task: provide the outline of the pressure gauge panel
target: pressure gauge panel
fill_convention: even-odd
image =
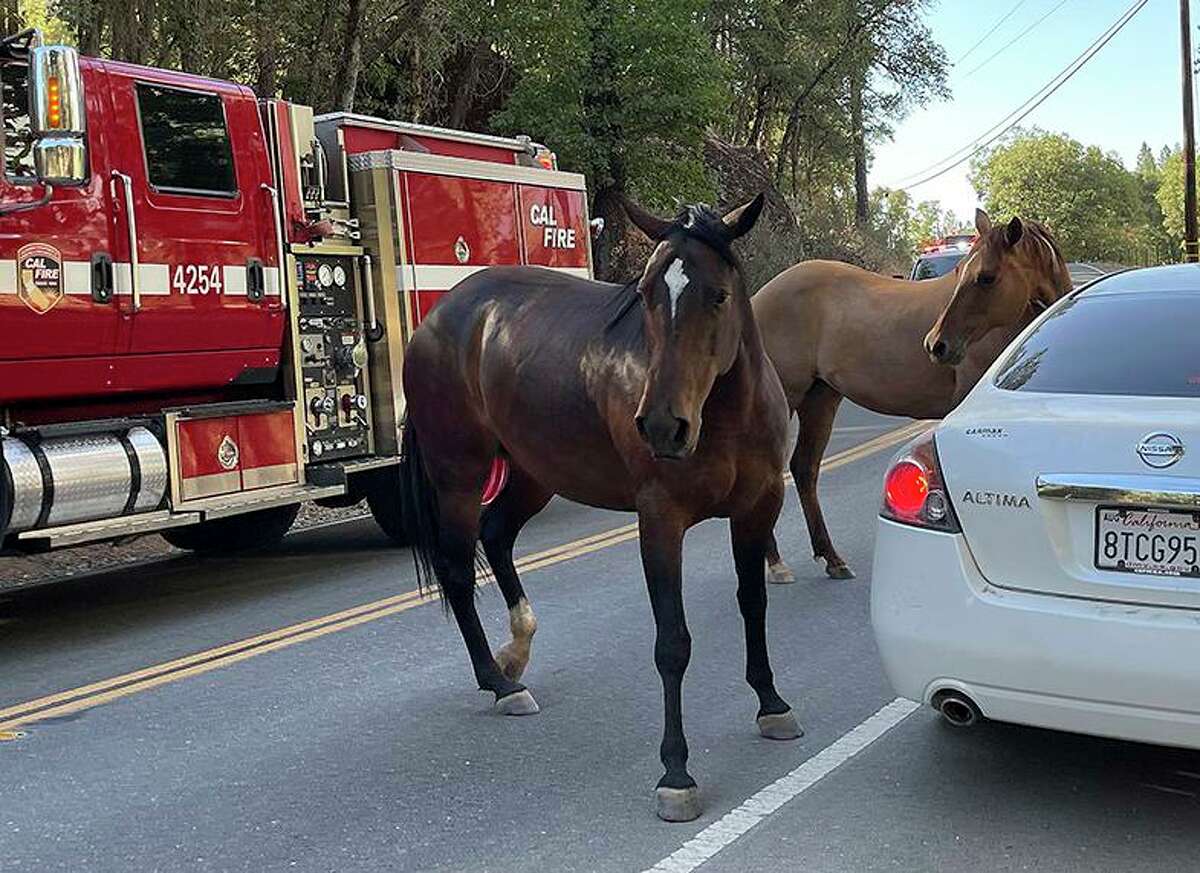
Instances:
[[[299,296],[298,326],[300,331],[299,353],[304,385],[306,433],[310,461],[330,462],[364,455],[370,452],[371,409],[368,372],[369,356],[363,329],[360,294],[355,281],[356,260],[348,255],[297,254],[296,273]]]

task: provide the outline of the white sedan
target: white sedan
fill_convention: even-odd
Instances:
[[[1183,265],[1114,274],[1060,301],[1013,343],[959,407],[927,435],[903,450],[888,469],[876,543],[871,599],[872,622],[886,672],[900,695],[936,707],[952,724],[968,725],[981,717],[1104,736],[1200,748],[1200,266]]]

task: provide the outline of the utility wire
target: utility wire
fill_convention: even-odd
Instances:
[[[961,56],[952,63],[955,66],[959,65],[980,46],[1002,25],[1019,9],[1028,1],[1026,0],[1017,0],[1016,4],[1009,9],[986,33]]]
[[[1127,10],[1079,56],[1031,97],[991,128],[970,143],[938,162],[917,173],[905,177],[901,182],[921,176],[917,180],[895,186],[892,190],[905,190],[919,186],[939,177],[977,154],[1000,138],[1036,109],[1068,81],[1147,5],[1150,0],[1136,0]]]
[[[989,56],[983,61],[961,76],[960,80],[968,78],[981,69],[1041,24],[1063,6],[1069,0],[1060,0],[1057,4]]]

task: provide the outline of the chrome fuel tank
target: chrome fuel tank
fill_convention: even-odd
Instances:
[[[0,532],[10,533],[132,514],[156,509],[162,504],[168,481],[165,449],[148,429],[139,425],[125,431],[39,439],[31,436],[4,436],[1,472],[11,487],[11,512],[8,519],[0,519]]]

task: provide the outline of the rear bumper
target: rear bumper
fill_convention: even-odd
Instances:
[[[969,695],[988,718],[1096,735],[1200,748],[1200,612],[1095,602],[997,589],[983,580],[961,535],[932,533],[881,519],[878,524],[871,598],[872,623],[886,672],[899,695],[927,704],[940,689],[956,689]]]

